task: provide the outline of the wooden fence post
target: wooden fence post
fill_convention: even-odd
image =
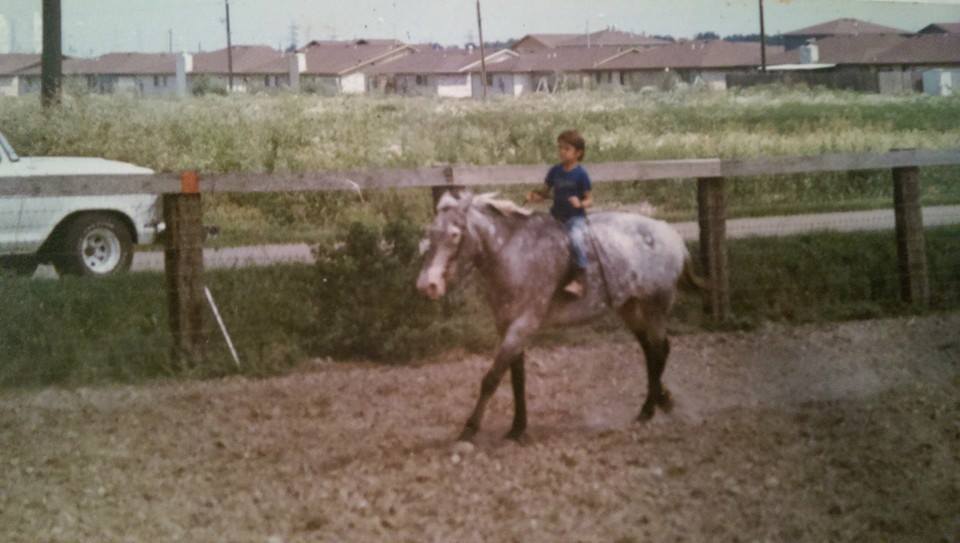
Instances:
[[[164,194],[163,199],[163,209],[166,228],[165,271],[168,302],[169,320],[174,341],[173,351],[174,357],[189,365],[195,365],[204,359],[206,341],[203,323],[204,307],[203,276],[203,248],[202,201],[198,185],[198,175],[194,172],[184,172],[181,178],[182,192],[177,194]]]
[[[431,189],[434,210],[445,192],[449,192],[456,196],[462,191],[464,187],[454,185],[454,178],[453,167],[447,166],[444,170],[444,175],[446,179],[446,185],[433,186]]]
[[[918,307],[927,307],[930,297],[922,211],[920,204],[920,190],[919,169],[915,167],[893,168],[895,219],[901,296],[903,300]]]
[[[715,321],[726,321],[730,315],[730,302],[728,264],[726,241],[726,210],[725,181],[723,177],[698,178],[698,213],[700,236],[700,252],[702,264],[709,280],[710,290],[704,309]]]

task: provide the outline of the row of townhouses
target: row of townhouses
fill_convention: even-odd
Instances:
[[[478,50],[406,44],[393,40],[315,41],[294,52],[283,52],[267,46],[234,46],[231,50],[234,93],[280,90],[349,94],[379,93],[467,98],[487,94],[515,96],[573,88],[616,87],[634,89],[680,85],[701,85],[716,89],[774,80],[811,82],[875,92],[894,93],[926,90],[934,94],[950,93],[952,81],[960,81],[960,23],[932,24],[915,33],[852,19],[842,19],[784,34],[784,45],[766,47],[768,72],[760,75],[761,49],[757,43],[717,40],[676,42],[610,29],[586,35],[562,34],[530,34],[507,49],[488,51],[482,63]],[[127,92],[143,96],[173,96],[227,88],[230,74],[227,49],[189,54],[110,53],[96,58],[64,58],[63,71],[68,85],[101,93]],[[0,54],[0,95],[22,95],[39,92],[41,67],[39,55]],[[486,67],[486,82],[482,81],[482,64]]]

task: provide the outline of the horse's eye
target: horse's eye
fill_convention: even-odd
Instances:
[[[459,230],[453,230],[449,233],[449,237],[453,242],[458,242],[460,239],[461,234]]]

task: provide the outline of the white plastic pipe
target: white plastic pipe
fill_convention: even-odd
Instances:
[[[233,358],[238,369],[240,368],[240,362],[230,336],[209,288],[208,287],[204,287],[205,294],[224,337]]]

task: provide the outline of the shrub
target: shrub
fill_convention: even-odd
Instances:
[[[392,218],[381,227],[366,221],[353,221],[346,230],[346,235],[331,247],[317,249],[315,302],[317,334],[313,350],[317,355],[341,358],[361,357],[390,362],[401,362],[464,344],[463,337],[483,334],[468,319],[459,320],[454,316],[463,314],[463,298],[455,296],[445,304],[431,302],[415,292],[415,283],[421,260],[417,250],[421,230],[406,218]]]
[[[208,94],[214,94],[222,96],[227,96],[227,90],[225,86],[204,75],[201,75],[194,80],[191,91],[194,96],[202,97]]]

